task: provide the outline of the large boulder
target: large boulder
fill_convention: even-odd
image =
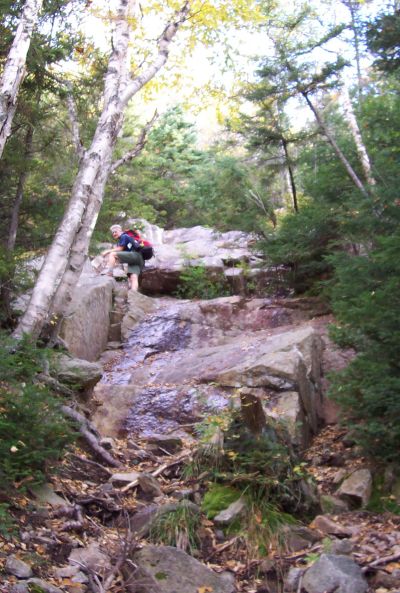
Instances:
[[[156,303],[155,299],[150,298],[138,292],[133,291],[129,291],[127,297],[127,310],[122,320],[121,329],[121,334],[123,339],[127,339],[132,330],[139,322],[143,320],[146,315],[153,311],[156,307]]]
[[[320,373],[321,339],[309,322],[291,327],[278,327],[293,319],[298,319],[296,309],[286,310],[281,304],[275,305],[268,299],[248,299],[237,296],[206,301],[188,302],[169,300],[161,305],[135,326],[125,346],[122,358],[95,391],[97,405],[93,420],[101,433],[115,437],[127,430],[142,435],[175,430],[181,424],[197,421],[206,409],[229,406],[235,393],[246,394],[251,400],[258,399],[266,414],[286,420],[294,444],[303,450],[318,427],[318,403],[320,396]],[[145,296],[139,295],[131,298],[133,305]]]
[[[340,555],[322,554],[320,558],[306,571],[302,581],[302,589],[307,593],[324,593],[328,592],[343,593],[365,593],[368,589],[368,584],[365,578],[362,574],[360,567],[349,557]]]
[[[146,294],[152,295],[159,294],[170,294],[176,291],[182,271],[189,266],[204,266],[210,275],[222,279],[226,279],[231,286],[234,292],[245,293],[248,281],[255,285],[265,284],[276,273],[267,268],[260,254],[255,254],[253,247],[256,239],[253,235],[239,231],[233,231],[222,233],[209,228],[199,226],[172,230],[165,230],[144,220],[130,219],[123,226],[134,228],[138,226],[142,229],[141,234],[154,245],[155,257],[147,263],[141,281],[141,290]],[[245,267],[245,273],[239,271],[240,266]],[[99,265],[96,260],[95,266]]]
[[[297,391],[288,391],[279,396],[270,414],[284,421],[290,436],[292,444],[297,447],[304,448],[310,442],[311,432],[307,423],[301,400]]]
[[[109,317],[112,306],[112,297],[114,281],[108,277],[83,273],[78,283],[62,324],[60,335],[66,344],[70,353],[75,357],[91,361],[97,360],[104,349],[108,341],[110,321]]]
[[[101,435],[109,437],[120,437],[126,435],[126,422],[129,412],[137,398],[140,398],[139,391],[133,386],[124,385],[120,386],[100,383],[96,385],[94,393],[97,405],[92,415],[92,420]]]
[[[342,483],[337,492],[337,496],[350,504],[353,508],[366,507],[370,498],[372,490],[372,475],[369,469],[363,468],[355,471],[346,479]]]
[[[139,588],[138,593],[150,592],[157,593],[199,593],[199,591],[209,591],[215,593],[234,593],[236,589],[232,580],[224,575],[217,574],[194,558],[180,550],[169,546],[146,546],[133,556],[133,560],[138,568],[138,572],[135,576]],[[140,582],[146,581],[145,588],[140,590]]]
[[[64,354],[60,354],[55,356],[52,362],[51,374],[56,376],[56,377],[61,383],[65,383],[79,390],[84,391],[90,390],[101,379],[103,372],[103,368],[101,364],[94,362],[90,362],[83,359],[73,358]]]

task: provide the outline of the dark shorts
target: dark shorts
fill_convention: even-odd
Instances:
[[[137,252],[122,251],[116,254],[119,260],[123,263],[128,264],[128,274],[134,274],[138,276],[141,272],[144,266],[144,261],[141,254]]]

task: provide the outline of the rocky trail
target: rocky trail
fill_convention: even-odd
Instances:
[[[88,379],[89,392],[80,403],[80,413],[90,420],[86,428],[112,460],[96,455],[85,439],[65,456],[52,482],[40,488],[16,488],[10,510],[17,523],[0,527],[0,593],[234,593],[400,593],[400,515],[374,510],[373,469],[363,457],[348,433],[338,425],[338,410],[325,398],[328,371],[344,365],[351,353],[337,351],[327,339],[327,326],[332,320],[321,303],[314,299],[252,298],[240,295],[209,300],[184,300],[126,292],[124,283],[95,278],[87,312],[77,312],[77,319],[93,315],[103,320],[99,305],[101,297],[111,308],[106,350],[100,337],[89,336],[86,355],[79,354],[83,339],[72,325],[64,331],[66,339],[78,334],[74,355],[94,361],[99,356],[90,349],[100,348],[103,373],[100,381]],[[227,479],[214,460],[240,454],[230,448],[225,412],[241,414],[241,423],[255,444],[266,433],[273,439],[282,433],[296,461],[294,483],[307,510],[299,519],[274,532],[255,505],[247,507],[241,496],[211,514],[206,495],[213,485]],[[389,502],[395,502],[397,477],[388,468],[382,486]],[[254,466],[246,480],[256,481],[262,472]],[[257,532],[270,535],[260,542]],[[207,453],[204,465],[199,450]],[[236,487],[234,474],[229,486]]]
[[[399,591],[400,549],[400,517],[388,513],[384,515],[359,509],[350,511],[344,497],[337,497],[338,484],[358,470],[366,471],[365,460],[354,451],[354,445],[336,425],[329,425],[313,438],[305,454],[306,469],[314,476],[324,508],[313,521],[290,530],[282,547],[271,542],[267,557],[252,556],[245,533],[226,535],[218,522],[208,519],[200,509],[208,476],[185,478],[184,468],[192,458],[196,445],[196,424],[206,415],[224,410],[235,390],[239,371],[232,366],[238,360],[242,382],[259,382],[260,372],[245,366],[243,355],[266,343],[264,332],[288,346],[286,331],[300,333],[324,327],[329,318],[313,318],[312,303],[290,301],[285,308],[281,301],[245,299],[237,296],[205,302],[179,302],[172,299],[159,299],[155,308],[132,331],[123,348],[106,352],[106,371],[88,404],[93,419],[101,434],[110,434],[101,441],[121,466],[115,470],[96,460],[84,447],[67,455],[54,482],[42,491],[28,491],[14,500],[14,509],[19,521],[20,539],[12,534],[2,540],[0,549],[4,583],[1,592],[44,591],[54,592],[150,591],[193,593],[236,591],[264,593],[284,591],[367,591],[364,577],[368,577],[369,590],[382,593]],[[199,546],[192,550],[183,528],[177,549],[161,545],[151,527],[154,518],[180,508],[199,513]],[[304,570],[318,559],[328,565],[320,568],[339,579],[337,589],[320,589],[321,572],[316,580],[310,577],[303,588],[302,582],[310,572]],[[278,390],[292,388],[287,371],[283,372],[274,350],[281,381]],[[352,564],[341,566],[334,560],[344,558]],[[278,402],[274,401],[270,412],[275,414]],[[349,570],[357,566],[362,570],[356,574]],[[271,364],[267,367],[273,385]],[[153,564],[159,568],[149,576]],[[354,505],[361,507],[354,493]]]

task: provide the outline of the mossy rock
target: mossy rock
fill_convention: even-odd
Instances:
[[[208,518],[212,519],[231,504],[239,499],[241,495],[241,492],[229,486],[214,483],[210,487],[204,497],[202,504],[202,509]]]

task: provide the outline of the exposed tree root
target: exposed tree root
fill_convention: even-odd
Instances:
[[[121,463],[117,460],[105,449],[100,445],[97,432],[93,425],[80,413],[68,406],[64,405],[60,407],[66,415],[77,422],[79,426],[79,431],[85,441],[94,453],[99,457],[107,464],[113,467],[121,467]]]

